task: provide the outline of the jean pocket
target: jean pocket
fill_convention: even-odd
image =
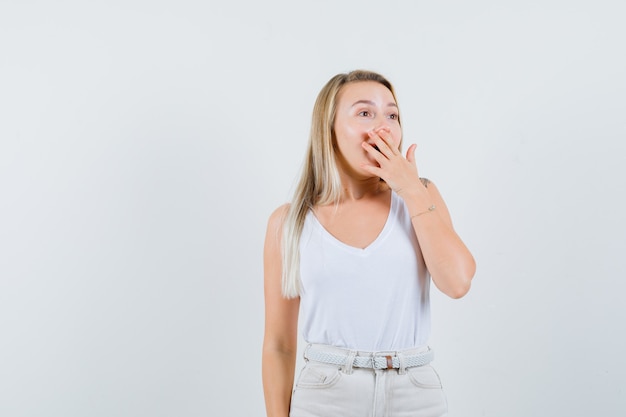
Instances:
[[[308,362],[302,370],[296,384],[296,388],[325,388],[333,386],[341,377],[341,372],[338,367],[327,365]]]
[[[439,375],[432,366],[428,365],[423,365],[425,366],[415,367],[407,369],[407,373],[411,382],[417,387],[421,388],[434,389],[441,389],[442,387],[441,381]]]

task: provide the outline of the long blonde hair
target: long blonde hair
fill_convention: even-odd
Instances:
[[[294,298],[299,296],[301,291],[300,272],[300,255],[299,251],[300,237],[307,212],[317,204],[324,205],[339,202],[341,195],[341,183],[336,162],[334,124],[336,112],[337,96],[343,86],[349,83],[365,81],[372,81],[380,83],[389,89],[395,100],[396,95],[391,83],[381,75],[370,71],[356,70],[351,72],[337,75],[330,79],[319,93],[314,106],[309,141],[301,175],[283,225],[282,248],[282,293],[285,298]]]

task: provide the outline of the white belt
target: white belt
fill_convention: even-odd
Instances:
[[[378,369],[399,369],[401,366],[400,359],[397,353],[392,355],[374,354],[371,356],[354,356],[352,367]],[[318,349],[314,346],[310,346],[304,353],[304,357],[309,360],[330,364],[341,366],[348,365],[348,359],[351,355],[347,350],[345,354],[336,352],[328,352],[323,349]],[[404,368],[417,367],[425,365],[431,362],[434,358],[434,352],[430,349],[421,353],[410,355],[403,355],[402,361]]]

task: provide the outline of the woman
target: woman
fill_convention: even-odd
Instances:
[[[434,184],[418,175],[414,156],[416,145],[410,145],[405,158],[400,151],[402,135],[399,111],[393,87],[383,76],[367,71],[355,71],[333,77],[320,92],[314,107],[310,139],[302,176],[291,204],[280,207],[270,216],[264,249],[265,309],[266,318],[263,351],[263,382],[268,417],[359,416],[441,416],[448,412],[438,375],[431,366],[432,352],[427,345],[430,327],[429,306],[429,285],[431,278],[439,290],[455,299],[466,294],[475,271],[475,260],[454,230],[446,205]],[[304,353],[306,365],[293,386],[297,346],[297,327],[299,319],[307,346]]]

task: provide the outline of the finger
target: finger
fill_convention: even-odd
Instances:
[[[380,178],[382,178],[383,174],[384,174],[384,170],[379,167],[378,167],[371,165],[365,164],[361,164],[361,167],[372,174]]]
[[[379,165],[384,162],[388,157],[384,154],[385,150],[380,147],[385,146],[383,141],[379,146],[376,142],[376,148],[373,144],[363,141],[362,146],[370,156],[371,156],[377,161]]]
[[[415,164],[415,151],[417,147],[417,145],[416,144],[412,144],[407,151],[406,158],[410,163]]]
[[[400,155],[401,153],[399,148],[400,142],[396,143],[390,129],[387,127],[383,127],[378,130],[380,136],[387,145],[394,155]]]
[[[388,158],[395,154],[393,150],[389,145],[389,143],[383,136],[382,132],[380,131],[374,131],[368,132],[370,137],[374,142],[378,148],[380,152]]]

